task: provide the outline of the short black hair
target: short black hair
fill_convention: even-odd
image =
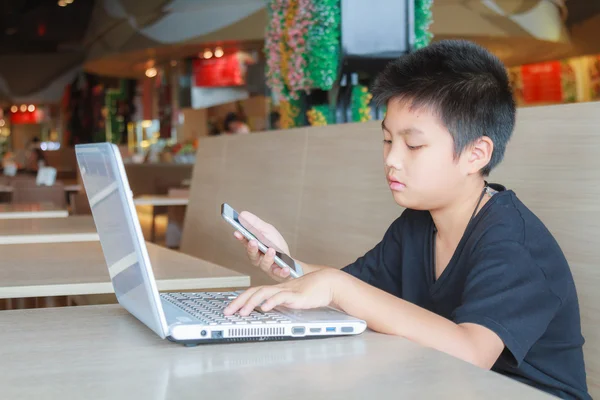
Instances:
[[[482,175],[487,176],[495,166],[502,161],[506,146],[514,129],[516,109],[506,69],[500,60],[484,48],[471,42],[460,40],[443,40],[403,56],[387,65],[376,81],[372,90],[375,104],[383,105],[394,99],[410,103],[412,107],[431,107],[451,134],[454,140],[456,156],[460,155],[466,147],[481,137],[487,136],[494,142],[494,149],[489,164],[481,170]]]
[[[225,131],[230,132],[231,132],[231,124],[235,122],[241,122],[241,120],[235,113],[231,112],[230,112],[225,116],[224,123],[224,127]]]

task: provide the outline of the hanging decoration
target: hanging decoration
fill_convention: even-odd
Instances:
[[[414,49],[417,50],[426,46],[430,43],[433,36],[429,29],[433,19],[431,8],[432,8],[433,0],[415,0],[415,14],[414,18],[415,28],[415,38]]]
[[[300,114],[300,107],[297,100],[290,99],[288,100],[281,100],[279,104],[280,110],[279,109],[280,117],[280,123],[281,129],[288,129],[296,127],[300,125],[296,122]]]
[[[119,101],[126,99],[127,87],[127,80],[121,78],[120,84],[118,89],[108,89],[105,93],[105,106],[107,111],[106,140],[112,143],[120,143],[124,129],[124,122],[123,117],[119,115]]]
[[[340,38],[341,32],[341,15],[340,0],[313,0],[316,21],[309,26],[308,33],[308,52],[307,56],[308,62],[308,76],[309,82],[312,82],[312,87],[324,90],[331,90],[337,78],[339,66],[341,49],[341,42]]]
[[[325,126],[329,124],[333,123],[333,118],[331,110],[328,104],[322,105],[317,105],[313,107],[307,111],[307,115],[310,126]]]
[[[264,49],[267,61],[266,80],[275,98],[279,99],[282,129],[300,125],[301,94],[312,89],[331,90],[336,80],[339,69],[341,46],[340,35],[341,13],[340,0],[267,0],[267,8],[269,16]],[[429,44],[433,36],[430,31],[433,0],[415,0],[415,49],[423,48]],[[372,97],[367,88],[360,85],[353,89],[351,104],[353,121],[370,121],[371,115],[369,104]],[[325,105],[311,108],[306,115],[311,125],[325,125],[334,121]]]
[[[371,107],[368,107],[373,95],[369,92],[367,87],[362,85],[357,85],[352,88],[351,99],[351,106],[352,122],[365,122],[371,120]]]
[[[299,98],[299,92],[314,89],[330,90],[334,83],[338,72],[340,53],[340,0],[268,0],[269,23],[267,29],[265,41],[265,52],[267,60],[267,83],[277,98],[286,100]]]

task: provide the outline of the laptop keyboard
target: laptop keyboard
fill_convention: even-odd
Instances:
[[[225,316],[222,311],[231,301],[237,297],[238,292],[202,292],[200,293],[161,293],[161,298],[190,314],[206,325],[235,325],[250,324],[254,325],[271,324],[283,324],[292,323],[291,319],[280,313],[276,312],[261,312],[253,311],[248,317],[242,317],[237,314],[230,316]]]

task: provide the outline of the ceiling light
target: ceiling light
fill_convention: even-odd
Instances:
[[[14,113],[18,112],[18,107],[15,105],[14,104],[11,108],[11,112]]]
[[[157,75],[157,71],[156,68],[152,67],[150,67],[145,71],[145,75],[150,78],[152,78],[156,76]]]
[[[59,6],[62,7],[66,7],[67,4],[65,0],[59,0],[58,3]]]
[[[203,52],[203,57],[206,59],[210,59],[213,55],[212,51],[209,49],[205,49],[204,54]]]
[[[20,106],[20,111],[23,112],[27,111],[27,105],[24,104]]]
[[[30,112],[34,112],[36,108],[34,108],[36,107],[32,104],[28,106],[28,111]]]
[[[221,47],[217,47],[214,52],[215,57],[219,58],[223,56],[224,54],[224,52],[222,48]]]

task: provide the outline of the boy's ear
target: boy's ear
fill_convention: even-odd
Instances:
[[[489,163],[491,159],[494,147],[494,143],[488,136],[483,136],[476,140],[470,147],[468,162],[469,166],[468,171],[470,174],[477,173]]]

